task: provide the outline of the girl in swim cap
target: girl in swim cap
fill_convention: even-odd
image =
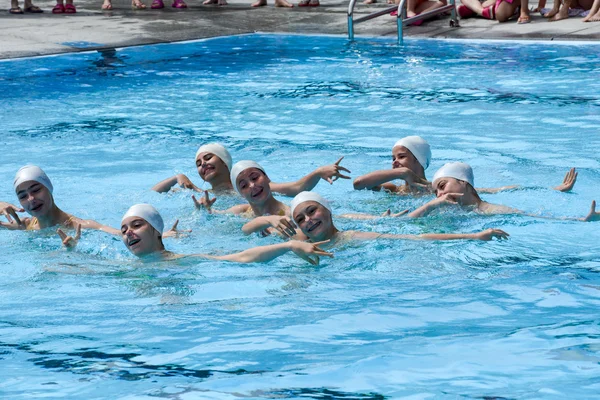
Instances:
[[[232,192],[235,188],[230,178],[232,167],[232,158],[228,150],[222,145],[215,143],[210,143],[200,147],[196,154],[196,167],[201,178],[210,184],[215,194],[226,194]],[[341,172],[351,172],[340,165],[343,156],[336,163],[320,167],[302,178],[296,182],[280,183],[271,182],[271,191],[288,196],[294,196],[298,193],[305,190],[312,190],[322,178],[332,184],[338,178],[351,179]],[[151,189],[160,193],[168,192],[176,183],[181,187],[199,192],[204,191],[193,184],[185,174],[178,174],[160,182]]]
[[[542,217],[538,215],[529,214],[519,210],[502,205],[494,204],[483,201],[474,187],[474,175],[472,169],[468,164],[460,162],[455,162],[446,164],[435,173],[432,186],[436,195],[436,199],[432,200],[407,215],[414,218],[425,216],[436,209],[451,205],[457,205],[463,208],[468,208],[480,213],[487,214],[523,214],[535,217]],[[589,221],[593,221],[600,220],[600,214],[595,211],[596,202],[592,201],[591,209],[588,215],[584,218],[577,218],[574,220]]]
[[[276,215],[280,216],[289,215],[289,207],[283,203],[274,198],[270,186],[271,182],[264,170],[258,163],[248,160],[244,160],[237,163],[232,167],[231,176],[231,181],[236,183],[235,189],[249,203],[235,206],[223,211],[214,210],[210,209],[216,198],[209,200],[207,192],[202,200],[197,200],[195,196],[191,196],[197,208],[207,208],[210,212],[240,214],[246,217],[251,218],[264,215]]]
[[[195,257],[244,263],[259,262],[268,262],[290,251],[314,265],[318,264],[318,256],[324,256],[333,257],[332,253],[325,252],[319,247],[320,243],[307,243],[299,241],[291,241],[284,243],[253,248],[237,253],[220,256],[201,254],[192,254],[188,255],[176,254],[165,249],[162,239],[164,224],[161,216],[155,208],[148,204],[138,204],[131,207],[122,218],[120,235],[124,244],[130,252],[146,261],[179,259],[185,257]]]
[[[15,177],[13,186],[22,208],[18,208],[7,203],[0,203],[0,213],[7,215],[8,223],[0,222],[0,226],[10,230],[39,230],[55,226],[60,226],[57,231],[67,249],[75,246],[81,235],[81,229],[90,229],[99,230],[114,235],[120,235],[120,230],[99,223],[93,220],[85,220],[63,211],[56,205],[53,195],[53,186],[47,175],[39,166],[27,165],[19,169]],[[75,236],[68,236],[61,228],[73,229],[76,231]],[[16,212],[26,212],[33,217],[19,218]]]
[[[58,225],[65,228],[78,230],[74,241],[68,240],[67,247],[74,245],[79,237],[81,229],[94,229],[117,235],[120,231],[92,220],[81,219],[65,212],[56,205],[53,195],[53,186],[49,178],[41,168],[33,165],[28,165],[19,169],[15,177],[13,187],[21,205],[20,210],[11,205],[1,206],[1,212],[12,216],[8,223],[0,222],[0,226],[12,230],[38,230]],[[15,212],[26,212],[33,217],[19,219]],[[63,239],[67,237],[59,227],[58,231]]]
[[[354,180],[354,188],[358,190],[369,189],[377,191],[384,190],[402,195],[420,195],[433,193],[432,184],[425,178],[425,171],[431,163],[431,150],[428,142],[418,136],[409,136],[398,140],[392,149],[392,169],[375,171],[359,177]],[[552,189],[564,192],[570,191],[575,183],[577,177],[577,173],[574,167],[566,173],[562,184]],[[495,193],[516,188],[519,186],[513,185],[496,188],[480,188],[476,190],[481,193]],[[395,185],[391,181],[398,179],[405,180],[405,185]]]
[[[471,234],[432,234],[410,235],[385,234],[352,230],[350,231],[341,231],[334,225],[332,217],[332,210],[328,201],[316,193],[310,192],[302,192],[292,200],[291,207],[294,222],[310,242],[317,242],[321,243],[326,240],[330,240],[329,245],[346,241],[357,240],[391,239],[402,240],[452,240],[456,239],[479,240],[490,240],[493,238],[507,238],[508,234],[501,230],[491,229]]]

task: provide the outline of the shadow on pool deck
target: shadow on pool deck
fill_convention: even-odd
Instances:
[[[52,15],[53,0],[34,2],[45,10],[44,14],[12,15],[5,11],[0,14],[0,33],[3,39],[0,43],[0,59],[51,54],[93,49],[185,40],[257,32],[273,32],[311,34],[347,34],[347,1],[323,0],[320,7],[286,9],[273,7],[273,0],[269,0],[268,7],[250,8],[251,1],[234,0],[226,7],[201,5],[201,0],[189,0],[187,10],[172,9],[168,0],[164,10],[149,10],[150,0],[146,0],[148,10],[133,11],[128,0],[113,0],[114,10],[108,12],[99,10],[103,0],[75,1],[78,11],[75,15]],[[573,18],[556,22],[548,22],[537,13],[530,24],[520,25],[513,21],[501,24],[481,19],[470,19],[461,21],[461,28],[449,28],[448,19],[430,21],[419,27],[409,27],[405,29],[405,37],[495,39],[582,40],[600,41],[600,22],[583,23],[581,18]],[[386,15],[355,26],[356,36],[396,36],[396,19]],[[359,2],[354,11],[360,15],[389,6],[383,3],[366,6]],[[3,2],[7,8],[9,1]]]

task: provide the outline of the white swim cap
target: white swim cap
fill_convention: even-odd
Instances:
[[[434,174],[433,181],[433,186],[435,189],[437,180],[445,177],[449,177],[457,179],[463,181],[467,182],[474,187],[474,177],[472,169],[468,164],[460,162],[455,162],[451,163],[447,163],[442,167]]]
[[[304,191],[294,197],[290,206],[292,219],[293,218],[295,209],[302,203],[309,201],[313,201],[318,203],[325,207],[332,215],[332,209],[328,201],[320,195],[314,192]]]
[[[53,186],[50,180],[43,170],[40,167],[32,165],[27,165],[20,168],[17,172],[15,176],[14,183],[14,187],[15,193],[17,188],[21,183],[29,181],[34,181],[39,183],[46,187],[52,195],[53,191]]]
[[[162,235],[164,227],[164,223],[162,218],[158,211],[152,206],[148,204],[136,204],[127,211],[122,218],[122,221],[129,217],[138,217],[143,219],[149,223],[155,229]]]
[[[214,154],[218,157],[226,164],[227,168],[231,171],[232,165],[232,158],[229,152],[225,147],[220,144],[216,143],[211,143],[200,146],[196,154],[196,161],[200,154],[205,152]]]
[[[266,173],[262,167],[257,163],[253,161],[249,160],[243,160],[238,162],[232,167],[231,172],[231,181],[235,189],[239,192],[237,185],[237,178],[241,172],[247,169],[252,168],[256,168],[262,171],[266,176]]]
[[[407,136],[397,141],[393,147],[402,146],[408,149],[415,157],[425,170],[427,169],[430,163],[432,156],[430,146],[424,139],[419,136]]]

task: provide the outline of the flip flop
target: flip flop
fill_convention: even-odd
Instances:
[[[10,14],[24,14],[23,10],[19,7],[14,7],[16,8],[10,8],[9,11]]]
[[[151,5],[151,9],[160,9],[164,8],[164,4],[162,0],[154,0]]]
[[[528,16],[524,17],[525,18],[519,17],[517,23],[518,24],[526,24],[531,22],[531,18]]]
[[[183,1],[185,0],[176,0],[172,3],[172,7],[174,8],[181,9],[187,8],[187,4]]]
[[[52,10],[52,13],[55,14],[60,14],[65,13],[65,7],[63,4],[57,3]]]
[[[30,13],[43,13],[44,11],[38,7],[34,5],[32,5],[30,6],[25,8],[24,11]]]

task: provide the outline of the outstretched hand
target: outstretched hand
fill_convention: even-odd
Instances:
[[[193,200],[194,204],[197,209],[206,209],[210,214],[212,205],[214,204],[217,199],[216,197],[212,199],[209,198],[209,193],[205,189],[204,193],[204,197],[203,197],[199,200],[196,199],[195,195],[191,196]]]
[[[406,209],[400,212],[396,213],[392,213],[390,208],[386,212],[382,213],[382,217],[398,217],[406,214],[409,213],[409,209]]]
[[[566,174],[563,180],[562,184],[554,188],[554,189],[562,192],[566,192],[570,191],[573,187],[576,181],[578,173],[575,168],[571,168]]]
[[[327,252],[318,246],[330,242],[330,240],[325,240],[327,241],[322,241],[313,243],[298,241],[294,241],[290,242],[292,245],[292,251],[297,255],[305,260],[311,264],[315,266],[319,264],[319,256],[334,257],[333,253]]]
[[[320,177],[325,180],[331,184],[335,181],[340,178],[345,179],[351,179],[351,177],[343,174],[339,171],[344,171],[351,174],[351,171],[340,165],[341,162],[344,156],[342,156],[333,164],[321,167],[317,169],[317,171]]]
[[[61,228],[57,228],[57,233],[60,237],[62,240],[62,244],[69,250],[71,250],[75,248],[78,243],[78,242],[81,237],[81,224],[77,224],[75,237],[67,235]]]
[[[4,215],[8,221],[11,225],[13,222],[20,226],[23,224],[16,212],[22,212],[26,211],[22,208],[17,207],[11,204],[3,202],[0,202],[0,214]]]
[[[494,238],[503,239],[507,239],[510,235],[507,233],[499,229],[493,229],[492,228],[479,232],[475,234],[474,235],[477,240],[489,241],[493,239]]]
[[[591,204],[591,208],[589,214],[582,220],[588,222],[596,221],[600,220],[600,213],[596,211],[596,202],[594,199]]]
[[[177,228],[179,221],[179,219],[177,219],[171,228],[167,231],[162,234],[163,238],[172,237],[176,237],[186,236],[188,232],[192,232],[192,230],[178,230]]]

